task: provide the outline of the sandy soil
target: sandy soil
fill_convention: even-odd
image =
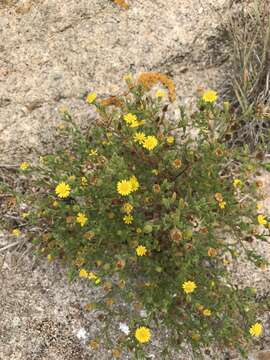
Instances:
[[[165,72],[173,77],[177,86],[178,95],[185,100],[193,96],[198,86],[216,86],[218,65],[224,61],[221,46],[215,46],[216,28],[221,21],[222,7],[226,0],[208,0],[203,2],[196,0],[130,0],[130,9],[126,11],[121,10],[110,0],[68,0],[64,2],[52,0],[0,0],[0,161],[12,160],[17,161],[23,157],[30,156],[35,148],[46,148],[47,143],[53,140],[53,129],[58,121],[58,110],[62,105],[68,106],[74,116],[81,122],[90,120],[89,107],[84,103],[85,95],[94,89],[100,96],[106,96],[122,90],[124,86],[122,79],[123,75],[129,72],[136,74],[151,70]]]
[[[58,109],[66,105],[80,123],[90,121],[94,115],[84,101],[85,95],[94,89],[101,97],[123,91],[122,76],[128,72],[137,73],[148,70],[165,72],[173,77],[177,86],[178,100],[187,101],[194,96],[198,87],[217,87],[220,79],[219,75],[220,67],[226,59],[226,54],[222,52],[221,41],[217,47],[216,39],[221,35],[216,31],[221,21],[220,14],[224,15],[223,7],[225,0],[206,0],[202,2],[197,0],[130,0],[130,10],[121,12],[110,0],[68,0],[64,2],[52,0],[0,0],[0,162],[15,164],[24,159],[32,159],[35,149],[45,149],[53,143],[54,128],[59,122]],[[97,329],[103,326],[97,314],[83,311],[85,304],[93,301],[100,295],[79,281],[69,285],[64,269],[58,264],[36,259],[14,248],[12,252],[0,253],[0,360],[108,360],[113,359],[112,351],[102,345],[95,350],[88,346],[89,341],[95,339]],[[265,271],[241,267],[241,279],[259,286],[261,291],[269,289],[270,277],[269,270]],[[205,359],[222,360],[237,359],[230,353],[205,355]],[[270,211],[269,196],[270,183],[269,176],[264,175],[267,197],[264,204]],[[270,360],[270,352],[257,353],[249,359]],[[1,247],[12,241],[4,232],[0,234]],[[269,328],[260,346],[269,349]],[[154,359],[161,360],[156,350],[158,344],[153,344],[151,351]],[[189,356],[179,354],[174,360],[189,360]],[[270,255],[270,246],[258,247]],[[122,360],[132,356],[121,355]]]

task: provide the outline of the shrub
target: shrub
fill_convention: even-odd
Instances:
[[[28,220],[35,232],[33,242],[38,245],[39,251],[48,255],[48,260],[59,258],[70,267],[70,277],[79,277],[93,286],[102,287],[105,294],[95,306],[109,312],[109,316],[119,313],[129,325],[121,324],[127,334],[122,344],[133,350],[137,357],[147,356],[147,343],[157,336],[159,329],[165,329],[168,335],[164,341],[164,354],[174,347],[179,348],[184,344],[190,344],[195,352],[206,345],[232,346],[243,351],[246,342],[253,336],[259,336],[263,328],[258,318],[260,313],[254,300],[254,289],[237,287],[229,270],[229,264],[244,255],[258,266],[263,266],[264,260],[254,253],[246,240],[254,237],[263,240],[268,227],[268,218],[256,209],[256,183],[249,178],[256,167],[250,160],[247,152],[228,148],[221,143],[222,131],[231,118],[228,104],[216,105],[217,94],[209,89],[198,102],[198,109],[189,117],[181,107],[178,120],[171,118],[165,90],[158,90],[155,96],[150,95],[148,90],[157,82],[148,80],[146,88],[141,81],[137,84],[129,75],[126,79],[129,90],[122,96],[99,100],[95,93],[89,94],[86,100],[97,109],[98,117],[84,132],[80,130],[66,109],[62,113],[64,123],[60,131],[63,140],[54,153],[42,157],[39,166],[25,167],[21,171],[30,174],[34,183],[26,196],[27,201],[31,209]],[[139,315],[142,308],[145,314],[144,319]],[[172,85],[166,81],[158,76],[159,81]],[[231,162],[236,165],[232,172]],[[256,229],[261,223],[261,230]],[[108,326],[112,323],[109,317]]]

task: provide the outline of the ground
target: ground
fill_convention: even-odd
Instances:
[[[227,12],[225,0],[206,0],[202,2],[197,0],[130,0],[130,10],[122,11],[109,0],[68,0],[64,2],[52,0],[0,0],[0,164],[17,164],[21,161],[34,159],[36,150],[45,151],[53,144],[55,127],[59,122],[59,107],[68,107],[78,123],[82,123],[93,120],[94,115],[85,102],[85,96],[90,91],[96,91],[101,98],[124,90],[123,75],[130,72],[137,74],[143,71],[162,71],[173,77],[177,88],[178,102],[186,102],[193,99],[199,86],[217,88],[221,80],[220,71],[226,59],[226,52],[222,50],[222,41],[215,41],[220,38],[219,26]],[[95,336],[96,329],[103,326],[96,313],[85,312],[84,306],[98,296],[97,292],[87,287],[80,280],[70,284],[67,279],[65,270],[60,264],[33,257],[27,247],[0,252],[0,307],[3,311],[0,320],[0,360],[85,360],[89,359],[108,360],[113,358],[112,353],[102,346],[95,350],[87,345]],[[269,271],[250,269],[242,266],[240,272],[242,281],[255,284],[259,287],[261,293],[269,287],[270,279]],[[223,360],[236,358],[232,353],[205,355],[205,359]],[[269,352],[259,353],[249,355],[251,359],[270,360]],[[10,244],[12,239],[3,232],[0,236],[0,247]],[[161,360],[156,351],[159,345],[154,343],[151,349],[154,359]],[[268,330],[260,346],[269,348]],[[270,187],[269,178],[263,174],[267,194]],[[179,354],[177,359],[189,360],[187,355]],[[270,253],[269,248],[265,245],[260,250]],[[264,205],[270,209],[268,196]],[[124,354],[121,359],[131,358]]]
[[[0,161],[13,160],[32,154],[34,149],[42,147],[44,149],[53,138],[53,128],[59,122],[58,109],[62,106],[67,106],[79,122],[89,121],[91,114],[85,102],[85,95],[94,89],[101,97],[115,94],[124,89],[123,75],[130,72],[137,74],[143,71],[162,71],[172,76],[176,82],[178,95],[185,100],[193,97],[198,86],[216,86],[218,66],[224,60],[220,49],[214,46],[214,38],[223,13],[222,6],[226,0],[208,0],[203,2],[192,0],[161,0],[157,1],[147,0],[130,1],[130,10],[122,11],[109,0],[68,0],[64,2],[51,0],[2,1],[0,6]]]

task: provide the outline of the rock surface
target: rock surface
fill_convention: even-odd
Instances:
[[[178,95],[186,99],[192,97],[198,86],[216,86],[218,64],[225,60],[220,47],[215,45],[216,29],[221,20],[225,0],[208,0],[203,2],[196,0],[129,0],[130,6],[129,11],[123,11],[110,0],[69,0],[65,1],[45,0],[1,0],[0,5],[0,162],[9,159],[14,162],[32,153],[34,148],[43,148],[53,140],[53,129],[58,121],[58,109],[63,105],[67,106],[79,122],[89,121],[89,109],[84,100],[87,92],[94,90],[101,96],[114,94],[123,89],[122,76],[129,72],[137,74],[143,71],[163,71],[172,76],[176,83]]]

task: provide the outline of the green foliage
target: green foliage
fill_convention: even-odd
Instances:
[[[144,345],[139,343],[134,336],[135,329],[143,325],[151,330],[151,340],[157,336],[159,329],[166,329],[170,335],[164,339],[165,352],[173,346],[179,348],[183,344],[190,343],[195,352],[205,345],[214,344],[236,347],[243,352],[244,345],[250,338],[249,329],[259,315],[254,299],[254,291],[249,288],[242,289],[234,283],[229,270],[230,263],[237,261],[239,255],[245,254],[259,266],[265,261],[254,254],[245,239],[251,237],[264,237],[257,232],[256,187],[249,178],[255,168],[246,151],[232,150],[221,143],[221,133],[230,118],[228,106],[220,107],[211,102],[198,101],[198,110],[189,117],[181,107],[179,118],[175,121],[169,114],[165,99],[161,97],[152,98],[141,86],[132,85],[128,79],[129,93],[113,102],[119,106],[105,106],[91,94],[89,102],[97,108],[98,118],[82,133],[66,110],[62,112],[64,125],[60,131],[63,141],[54,154],[43,156],[38,167],[26,170],[36,183],[25,197],[32,210],[28,218],[29,225],[35,225],[34,241],[41,253],[49,255],[49,260],[59,257],[70,267],[69,274],[70,279],[79,276],[93,286],[103,287],[106,295],[94,306],[109,311],[108,328],[112,314],[121,314],[131,329],[131,335],[117,339],[139,356],[148,353]],[[57,186],[62,183],[69,186],[62,199]],[[237,180],[228,166],[235,160],[237,164]],[[125,179],[127,183],[127,195],[121,195],[121,183]],[[134,135],[139,132],[144,134],[144,139],[136,143]],[[188,292],[185,286],[189,281],[198,287]],[[146,310],[146,317],[140,317],[140,309]],[[130,224],[125,224],[124,217],[130,215]],[[146,143],[146,136],[151,136],[151,145]],[[129,304],[129,309],[123,304],[123,300]]]

